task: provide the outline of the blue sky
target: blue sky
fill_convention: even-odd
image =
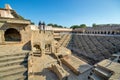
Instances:
[[[35,23],[36,25],[41,19],[41,21],[45,21],[46,24],[50,23],[54,23],[65,26],[70,27],[72,25],[78,24],[77,25],[81,24],[85,24],[89,26],[91,26],[93,23],[100,24],[115,23],[120,24],[120,0],[0,0],[0,7],[3,8],[4,6],[4,4],[10,4],[13,9],[18,13],[27,19],[29,19]]]

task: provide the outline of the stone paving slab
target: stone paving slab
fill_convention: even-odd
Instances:
[[[75,71],[77,73],[82,73],[92,68],[92,66],[87,63],[72,55],[68,55],[70,56],[67,56],[62,59],[63,63],[65,62],[66,64],[65,65],[69,67],[70,69],[71,67],[71,70]]]

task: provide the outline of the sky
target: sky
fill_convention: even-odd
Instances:
[[[64,26],[69,27],[73,25],[87,24],[85,25],[90,26],[92,26],[93,23],[100,24],[120,24],[120,0],[0,0],[0,8],[4,8],[5,3],[6,4],[10,4],[12,8],[13,9],[19,14],[24,17],[24,18],[29,19],[37,25],[39,21],[43,21],[47,24],[49,23],[58,24]]]

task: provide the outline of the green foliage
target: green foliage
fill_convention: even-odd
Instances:
[[[77,25],[73,25],[69,28],[76,29],[74,28],[79,28],[81,26]]]
[[[73,25],[69,28],[75,29],[76,28],[86,28],[87,27],[86,24],[83,24],[79,25]],[[67,27],[56,24],[55,24],[50,23],[46,25],[49,26],[60,28],[67,28]]]
[[[33,25],[36,23],[32,22],[30,23]]]
[[[23,19],[25,18],[19,15],[18,16],[19,19]]]
[[[11,10],[11,14],[16,18],[23,19],[25,18],[23,17],[22,16],[18,14],[13,10],[12,12]]]
[[[60,28],[63,28],[63,26],[56,24],[55,24],[50,23],[46,25],[49,26]]]
[[[52,26],[54,25],[50,23],[48,24],[46,25],[48,26]]]
[[[94,23],[93,22],[92,27],[96,27],[96,24]]]
[[[87,27],[86,24],[82,24],[81,23],[80,28],[86,28]]]
[[[72,29],[79,28],[84,28],[88,27],[84,24],[80,24],[82,25],[73,25],[69,28],[74,28]]]

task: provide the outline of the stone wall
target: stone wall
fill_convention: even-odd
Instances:
[[[4,23],[3,27],[2,25],[0,29],[1,35],[3,37],[2,42],[6,42],[5,41],[4,37],[5,33],[6,30],[11,28],[14,29],[15,29],[20,33],[21,37],[21,42],[25,42],[31,39],[31,33],[30,35],[31,32],[29,26],[30,25],[26,25],[14,24]]]
[[[49,31],[38,31],[34,30],[36,31],[32,31],[32,35],[31,42],[32,48],[33,50],[33,46],[36,45],[40,45],[40,46],[44,55],[45,52],[45,45],[50,44],[52,48],[52,52],[54,52],[54,43],[53,32]]]
[[[6,17],[13,18],[15,17],[11,14],[10,10],[0,10],[0,17]]]
[[[79,28],[77,28],[72,31],[75,33],[79,33],[92,34],[120,34],[120,25],[115,24],[117,25],[109,25],[105,24],[107,25],[98,25],[95,27]]]

